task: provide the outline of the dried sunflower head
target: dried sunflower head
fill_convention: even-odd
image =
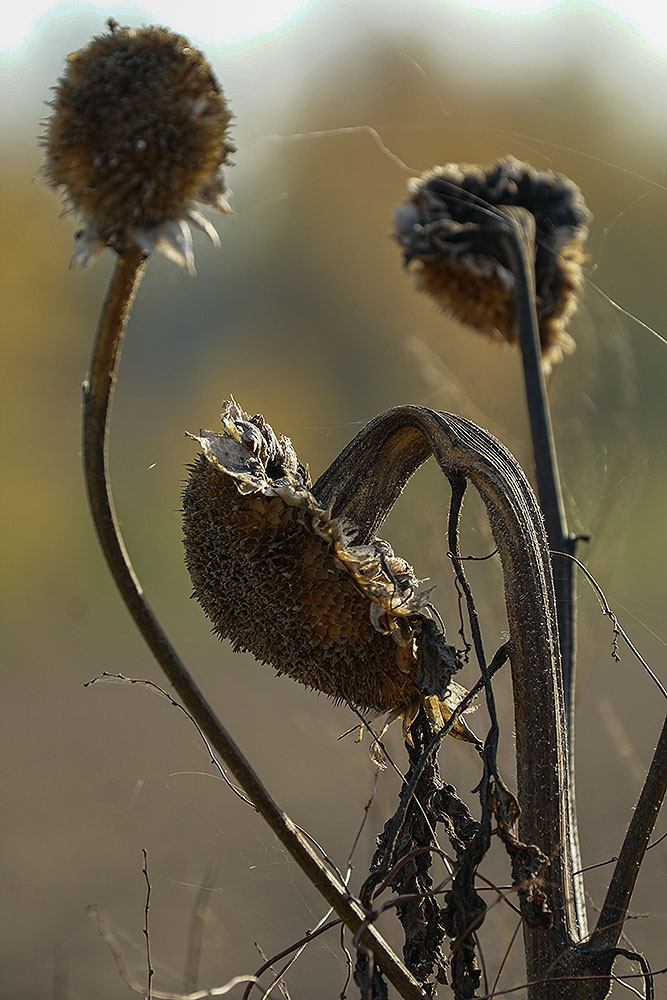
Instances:
[[[220,245],[213,225],[195,208],[197,202],[229,213],[223,167],[234,148],[226,133],[232,116],[207,60],[186,38],[156,25],[133,30],[108,21],[110,32],[94,37],[88,45],[68,57],[66,70],[56,86],[42,141],[46,159],[41,173],[50,185],[63,191],[66,210],[73,212],[82,225],[75,237],[74,259],[84,266],[94,260],[106,245],[122,252],[134,245],[149,252],[156,250],[193,272],[194,264],[190,224],[204,230],[215,245]]]
[[[429,294],[461,321],[494,338],[513,344],[518,340],[514,293],[514,278],[508,254],[497,237],[497,222],[493,210],[499,206],[517,206],[528,210],[535,218],[536,238],[535,274],[539,328],[543,367],[547,370],[575,345],[565,328],[576,306],[582,280],[583,246],[591,216],[577,186],[567,178],[552,171],[539,172],[511,156],[488,166],[450,164],[434,168],[409,182],[409,199],[397,207],[395,218],[396,239],[404,248],[404,262],[413,272],[418,290]]]
[[[321,508],[312,493],[307,469],[300,463],[289,439],[277,436],[261,416],[248,417],[233,400],[223,404],[222,433],[203,431],[196,439],[203,450],[191,468],[183,499],[185,559],[193,585],[193,593],[221,638],[230,637],[235,649],[248,652],[304,685],[364,709],[411,717],[422,700],[441,706],[444,719],[466,691],[450,679],[460,665],[454,649],[445,643],[443,632],[429,611],[428,591],[421,590],[412,568],[380,538],[364,545],[355,545],[355,525]],[[470,740],[466,725],[457,721],[453,734]]]

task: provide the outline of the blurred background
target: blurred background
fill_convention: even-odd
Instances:
[[[116,394],[111,451],[112,480],[123,531],[149,598],[196,678],[279,802],[344,868],[375,780],[367,744],[338,739],[355,718],[215,640],[191,595],[180,544],[180,491],[195,450],[183,431],[216,426],[221,400],[229,395],[289,436],[316,477],[366,421],[390,405],[409,402],[453,410],[481,423],[503,440],[532,475],[519,357],[458,326],[413,291],[390,233],[392,216],[410,175],[447,161],[489,162],[507,153],[567,174],[579,184],[594,215],[583,301],[570,327],[578,350],[553,372],[549,387],[570,527],[593,538],[580,552],[645,657],[665,679],[665,455],[667,156],[667,31],[635,3],[630,13],[588,3],[499,10],[426,0],[272,4],[171,5],[156,1],[152,9],[62,2],[3,15],[1,132],[4,463],[3,793],[0,993],[13,999],[102,1000],[131,995],[85,907],[102,906],[131,974],[144,983],[142,847],[149,852],[154,987],[176,993],[218,984],[261,965],[256,943],[269,956],[296,940],[324,914],[321,902],[264,825],[218,778],[191,723],[164,700],[139,687],[83,684],[104,670],[162,681],[110,582],[89,523],[80,472],[80,389],[112,260],[109,253],[88,273],[67,269],[74,226],[45,185],[31,182],[39,168],[38,124],[67,54],[83,45],[112,15],[123,24],[166,23],[206,50],[235,113],[236,166],[227,173],[238,218],[215,220],[224,242],[220,253],[196,236],[197,279],[160,259],[152,260],[134,309]],[[588,586],[580,580],[577,769],[583,863],[600,863],[617,852],[657,739],[665,704],[630,653],[611,660],[611,629]],[[383,533],[437,587],[436,601],[454,642],[458,612],[443,532],[449,491],[430,463],[411,481]],[[659,969],[667,964],[666,842],[648,854],[633,902],[627,937]],[[292,998],[339,997],[346,976],[336,930],[314,943],[287,976]],[[471,573],[489,651],[500,643],[505,625],[500,570],[495,560],[474,564]],[[353,889],[362,883],[377,835],[394,806],[399,783],[388,770],[382,773],[354,858]],[[471,748],[451,741],[441,751],[442,771],[475,810],[478,760]],[[491,985],[517,925],[515,913],[496,905],[481,936]],[[500,764],[510,784],[514,780],[510,684],[502,676],[497,687],[503,714]],[[469,498],[463,549],[480,556],[493,547],[480,505]],[[586,877],[593,921],[611,868],[603,866]],[[498,988],[522,983],[521,945],[515,942]],[[496,848],[483,871],[503,884],[510,880],[505,857]],[[399,767],[405,764],[399,731],[387,737]],[[380,924],[398,948],[401,942],[389,916]],[[473,723],[483,736],[488,724],[481,709]]]

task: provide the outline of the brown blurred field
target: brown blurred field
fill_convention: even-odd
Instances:
[[[571,528],[594,536],[582,553],[627,630],[664,681],[666,520],[665,399],[667,348],[644,324],[666,337],[665,273],[667,217],[664,98],[667,64],[618,22],[573,14],[507,23],[423,3],[381,19],[371,6],[324,5],[271,37],[208,52],[235,112],[236,165],[229,174],[238,219],[221,221],[222,252],[196,239],[198,276],[194,281],[161,259],[151,262],[131,322],[115,405],[111,458],[116,503],[132,557],[151,601],[200,684],[279,802],[344,866],[374,780],[366,744],[336,740],[354,717],[216,642],[190,594],[180,543],[179,494],[193,450],[183,431],[216,424],[220,401],[231,393],[250,413],[261,411],[318,475],[364,422],[391,404],[416,402],[461,413],[489,427],[531,472],[518,357],[457,326],[412,291],[389,233],[409,173],[447,161],[487,162],[507,153],[566,173],[579,183],[593,212],[588,274],[625,312],[616,308],[589,283],[571,328],[579,349],[553,373],[550,392]],[[104,16],[64,6],[45,21],[28,63],[3,66],[2,240],[4,501],[3,823],[0,994],[13,999],[102,1000],[131,995],[84,908],[103,905],[133,974],[144,981],[142,847],[148,850],[152,885],[152,943],[157,989],[183,991],[193,910],[206,880],[200,986],[212,986],[261,964],[254,941],[269,955],[280,950],[320,919],[323,905],[266,828],[218,779],[192,726],[166,702],[136,687],[82,685],[103,670],[162,680],[110,584],[89,525],[79,465],[79,391],[111,262],[110,254],[86,275],[67,269],[73,228],[46,187],[29,182],[39,167],[36,126],[65,55],[101,28]],[[602,861],[617,851],[659,731],[665,703],[628,652],[617,665],[610,656],[611,628],[584,582],[579,587],[578,795],[584,864]],[[443,530],[448,490],[430,466],[411,483],[385,530],[394,547],[437,585],[436,602],[453,638],[459,625]],[[667,965],[667,849],[665,841],[647,856],[626,933],[657,969]],[[338,998],[346,971],[335,932],[313,944],[287,977],[292,998]],[[504,627],[501,576],[494,562],[476,564],[471,574],[490,650],[495,649]],[[384,772],[357,851],[352,886],[359,888],[379,829],[394,805],[398,783]],[[477,780],[475,752],[452,742],[441,752],[442,771],[466,797]],[[496,906],[483,941],[492,980],[515,926],[515,915]],[[481,509],[470,502],[464,545],[478,555],[490,549]],[[507,678],[498,683],[504,715],[500,762],[511,781],[513,752]],[[515,945],[499,987],[521,983],[520,947]],[[606,868],[587,879],[592,915],[604,896]],[[484,870],[505,885],[509,872],[499,851]],[[388,738],[399,765],[404,760],[398,731]],[[655,995],[667,998],[664,975]]]

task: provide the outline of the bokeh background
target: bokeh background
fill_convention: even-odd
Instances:
[[[179,992],[217,984],[261,964],[255,942],[270,956],[295,940],[322,916],[322,904],[270,833],[218,778],[196,733],[183,715],[143,688],[83,684],[103,670],[162,680],[109,582],[87,515],[80,472],[80,390],[112,255],[84,274],[68,269],[73,227],[46,186],[31,182],[39,168],[38,123],[67,53],[83,45],[109,15],[131,25],[164,20],[206,50],[235,112],[236,165],[229,173],[237,219],[221,221],[222,252],[197,239],[198,277],[194,280],[163,260],[152,261],[134,310],[116,396],[111,461],[116,503],[132,556],[151,601],[202,687],[279,802],[344,866],[374,784],[367,743],[336,739],[355,722],[351,715],[216,642],[191,594],[180,543],[179,492],[194,450],[183,431],[216,424],[221,400],[232,393],[250,413],[261,411],[318,475],[366,420],[391,404],[416,402],[468,415],[499,436],[532,472],[517,356],[459,327],[413,291],[390,236],[392,214],[410,175],[446,161],[488,162],[508,153],[576,179],[594,213],[586,289],[571,328],[579,347],[551,376],[550,392],[571,528],[593,535],[582,554],[646,658],[665,679],[665,409],[667,310],[665,303],[667,67],[665,51],[621,16],[588,3],[508,16],[443,2],[379,2],[295,4],[289,16],[224,32],[230,4],[149,13],[126,7],[55,4],[38,18],[26,40],[3,47],[1,127],[4,531],[2,820],[0,993],[13,999],[102,1000],[131,995],[85,907],[102,905],[132,975],[144,982],[142,847],[149,851],[154,987]],[[601,862],[617,851],[659,731],[665,703],[629,652],[611,660],[611,630],[588,587],[581,581],[577,743],[578,794],[584,863]],[[453,637],[457,628],[456,602],[443,534],[448,495],[438,471],[426,466],[410,484],[385,529],[394,547],[437,585],[436,601]],[[667,964],[666,842],[647,855],[627,934],[657,969]],[[292,998],[338,997],[346,975],[344,961],[335,932],[313,944],[287,976]],[[474,564],[472,575],[489,650],[499,644],[505,626],[500,571],[494,561]],[[355,856],[354,888],[363,880],[375,838],[393,807],[399,785],[389,770],[382,774]],[[516,926],[514,913],[496,905],[482,938],[491,984]],[[477,758],[452,740],[441,752],[442,770],[474,807]],[[483,513],[471,498],[463,542],[470,553],[483,554],[491,548]],[[497,683],[504,716],[500,764],[511,782],[513,758],[509,684]],[[609,866],[587,877],[592,919],[604,895]],[[521,947],[515,943],[498,988],[522,983]],[[509,868],[497,852],[484,870],[505,885]],[[405,761],[398,731],[387,737],[399,766]],[[381,925],[399,947],[390,917]]]

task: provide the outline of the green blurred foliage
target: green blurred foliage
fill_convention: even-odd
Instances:
[[[571,526],[594,537],[583,555],[653,666],[664,661],[665,463],[664,390],[667,346],[643,324],[667,337],[664,276],[667,222],[664,138],[635,96],[625,102],[582,54],[545,59],[544,71],[501,67],[484,50],[463,62],[454,37],[433,41],[426,22],[401,37],[370,28],[348,33],[336,22],[344,50],[308,28],[228,54],[239,92],[237,165],[230,177],[238,220],[222,222],[223,250],[217,254],[198,240],[195,282],[164,261],[152,261],[132,318],[116,399],[111,460],[117,507],[140,576],[178,646],[280,800],[343,862],[357,828],[373,775],[365,750],[334,738],[351,724],[348,715],[217,644],[190,596],[179,540],[179,490],[194,451],[182,432],[216,424],[220,400],[232,393],[249,412],[261,411],[318,475],[364,422],[388,406],[408,401],[456,411],[484,423],[531,469],[518,357],[457,326],[412,290],[390,236],[392,214],[410,174],[394,157],[418,172],[442,161],[490,161],[507,152],[568,174],[580,185],[595,216],[590,242],[589,283],[571,328],[579,349],[552,374],[550,393]],[[8,785],[7,899],[16,918],[2,941],[5,990],[16,999],[48,995],[54,967],[67,968],[67,996],[115,997],[120,987],[112,962],[82,914],[85,903],[102,900],[123,930],[132,968],[142,976],[140,847],[149,846],[155,857],[154,931],[162,988],[178,990],[196,884],[213,861],[217,882],[209,906],[202,982],[217,982],[259,964],[251,940],[272,952],[313,924],[320,905],[264,830],[210,778],[173,779],[171,773],[208,768],[196,739],[165,703],[119,688],[83,691],[80,684],[103,669],[159,678],[111,587],[88,524],[79,469],[79,391],[111,259],[84,275],[67,269],[72,223],[57,220],[57,202],[43,186],[29,183],[40,163],[36,145],[19,130],[0,168],[5,237],[0,245],[4,336],[5,551],[6,727],[13,748]],[[579,783],[584,860],[591,864],[616,851],[655,738],[663,706],[629,654],[616,666],[609,657],[610,631],[583,582],[580,587]],[[438,603],[453,636],[457,612],[442,532],[448,495],[436,471],[428,468],[411,484],[385,529],[396,549],[438,585]],[[635,908],[655,915],[629,930],[656,965],[665,964],[664,850],[640,885]],[[322,945],[291,980],[292,997],[338,995],[340,957]],[[494,564],[480,564],[472,576],[491,648],[504,628],[501,580]],[[265,56],[275,68],[297,62],[302,53],[306,75],[263,100],[251,93],[252,74]],[[387,778],[373,808],[358,862],[359,877],[397,789]],[[476,762],[456,745],[445,753],[447,776],[463,789],[473,787]],[[489,536],[480,507],[471,500],[464,538],[469,551],[488,552]],[[499,696],[506,712],[502,767],[512,774],[510,692],[501,683]],[[486,957],[497,965],[508,935],[497,912],[498,938]],[[596,873],[588,888],[599,903],[605,879]],[[521,980],[517,956],[507,968],[508,986]],[[216,70],[229,92],[223,58]],[[626,310],[615,309],[592,282]]]

